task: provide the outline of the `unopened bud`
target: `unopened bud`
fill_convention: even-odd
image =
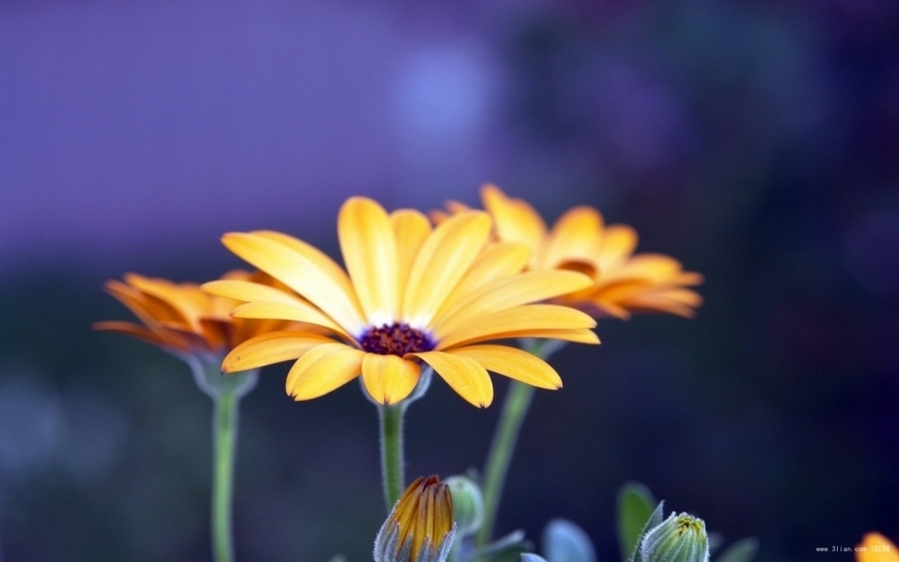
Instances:
[[[453,520],[453,500],[447,485],[440,482],[436,475],[426,478],[418,478],[405,491],[388,516],[377,535],[373,552],[375,562],[445,562],[452,544],[455,528]]]
[[[672,513],[664,522],[646,532],[642,539],[640,547],[641,561],[646,562],[707,562],[709,558],[708,538],[703,520],[684,513],[678,514]]]
[[[483,498],[479,486],[470,478],[463,476],[453,476],[446,479],[445,483],[449,486],[453,502],[453,516],[456,523],[459,537],[467,536],[475,533],[480,528],[484,514]]]

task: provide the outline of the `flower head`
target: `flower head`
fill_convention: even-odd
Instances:
[[[670,256],[653,253],[633,254],[639,237],[632,227],[618,224],[606,226],[602,215],[593,207],[581,206],[570,209],[549,229],[537,211],[524,200],[507,197],[498,187],[486,185],[480,190],[484,206],[495,222],[496,239],[524,244],[531,249],[529,268],[533,270],[573,270],[590,276],[593,281],[591,287],[555,298],[554,302],[574,306],[597,316],[605,315],[625,319],[633,312],[662,312],[691,317],[703,299],[690,287],[700,284],[703,279],[699,273],[683,271],[681,264]],[[439,221],[466,208],[454,201],[447,205],[449,213],[438,212],[433,216]]]
[[[406,490],[393,508],[379,531],[375,541],[374,554],[374,562],[441,562],[445,561],[451,547],[455,530],[453,519],[453,502],[449,487],[440,481],[437,476],[431,476],[426,479],[419,477]]]
[[[177,284],[164,279],[146,277],[134,273],[124,275],[124,282],[110,280],[105,285],[106,291],[132,311],[143,324],[119,321],[107,321],[94,324],[95,329],[123,333],[148,342],[177,355],[210,356],[222,356],[240,343],[257,334],[281,327],[286,323],[275,321],[250,321],[232,318],[228,313],[237,303],[233,300],[209,294],[201,290],[199,284],[189,283]],[[227,280],[251,280],[272,282],[260,274],[253,274],[243,271],[232,271],[221,278]]]
[[[489,243],[492,224],[488,214],[474,210],[457,214],[434,228],[423,214],[408,209],[389,213],[371,199],[354,197],[341,206],[337,229],[347,271],[309,244],[284,234],[268,231],[226,234],[222,241],[233,253],[287,285],[288,291],[240,281],[219,281],[204,285],[205,290],[247,303],[231,312],[235,317],[292,320],[320,326],[327,334],[311,334],[303,330],[281,331],[258,336],[235,348],[221,365],[225,372],[248,369],[287,360],[297,360],[287,376],[286,391],[298,401],[322,396],[361,375],[368,395],[381,404],[394,404],[409,396],[419,380],[421,364],[427,364],[464,399],[483,408],[493,401],[493,388],[487,369],[540,388],[561,388],[561,378],[547,363],[511,346],[484,344],[488,340],[524,337],[543,337],[598,344],[592,331],[595,321],[584,313],[565,306],[534,303],[588,287],[591,279],[571,271],[536,271],[521,273],[529,257],[527,248],[515,243]]]
[[[640,548],[641,560],[645,562],[707,562],[709,558],[708,538],[704,521],[684,513],[678,514],[672,513],[667,519],[654,528],[647,531],[641,540]]]
[[[865,534],[862,541],[856,548],[856,562],[899,562],[899,550],[891,541],[881,534],[876,532],[870,532]]]

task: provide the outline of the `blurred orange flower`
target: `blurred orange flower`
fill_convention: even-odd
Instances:
[[[875,532],[870,532],[865,534],[862,541],[856,548],[856,562],[899,562],[899,551],[895,545],[888,539],[879,533]]]
[[[206,293],[195,283],[174,283],[166,279],[145,277],[134,273],[124,275],[124,282],[109,280],[105,285],[106,291],[132,311],[141,322],[109,321],[94,323],[94,329],[126,334],[148,342],[177,355],[210,356],[219,358],[242,342],[256,335],[284,328],[288,322],[273,320],[250,320],[231,317],[229,312],[240,303],[234,300]],[[232,270],[220,279],[251,281],[271,284],[275,282],[263,274]]]
[[[494,220],[494,235],[498,240],[525,244],[531,251],[529,266],[531,270],[573,270],[587,275],[594,281],[591,287],[555,298],[553,302],[573,306],[596,316],[611,316],[626,320],[633,312],[662,312],[691,318],[702,301],[700,295],[691,288],[703,282],[702,274],[684,271],[678,260],[664,254],[650,253],[633,254],[639,237],[632,227],[618,224],[606,226],[601,214],[593,207],[581,206],[570,209],[549,229],[537,211],[524,200],[509,197],[494,185],[486,184],[481,191],[483,204]],[[447,205],[447,211],[432,212],[432,217],[437,223],[466,209],[465,205],[451,200]]]

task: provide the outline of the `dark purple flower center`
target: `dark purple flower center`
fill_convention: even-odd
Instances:
[[[359,343],[364,351],[382,355],[394,354],[401,357],[408,353],[430,351],[434,349],[435,344],[429,335],[411,327],[404,323],[393,322],[393,324],[369,328],[359,339]]]

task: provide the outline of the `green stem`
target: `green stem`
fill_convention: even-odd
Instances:
[[[394,405],[396,406],[379,405],[382,476],[385,499],[388,513],[391,510],[402,494],[404,487],[403,418],[405,412],[406,404]]]
[[[512,379],[509,386],[488,455],[484,473],[482,492],[484,501],[484,517],[483,522],[475,538],[475,545],[479,547],[485,546],[491,541],[503,488],[520,431],[533,398],[535,388]],[[561,348],[562,342],[529,339],[522,342],[522,348],[538,357],[545,359],[554,351]]]
[[[234,552],[232,532],[232,500],[236,446],[238,434],[238,416],[240,399],[254,388],[258,379],[258,369],[233,374],[223,375],[220,370],[221,357],[198,357],[186,354],[183,358],[191,368],[196,385],[213,400],[214,408],[212,424],[213,438],[213,476],[211,506],[211,527],[213,558],[214,562],[234,562]]]
[[[213,558],[215,562],[234,562],[234,553],[231,520],[234,465],[237,436],[237,426],[239,397],[234,393],[225,393],[214,397],[214,440],[212,512],[212,524]]]
[[[494,435],[485,469],[483,486],[484,504],[484,517],[483,522],[476,536],[476,544],[483,547],[491,540],[501,494],[520,430],[534,394],[534,387],[514,380],[509,385],[498,425]]]

